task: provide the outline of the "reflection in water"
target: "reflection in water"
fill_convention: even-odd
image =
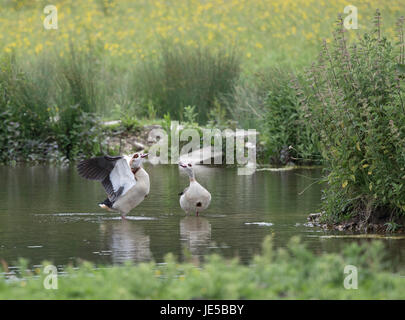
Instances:
[[[180,234],[183,246],[190,252],[192,257],[196,259],[197,261],[201,261],[206,252],[211,239],[211,225],[208,220],[202,217],[191,216],[187,216],[180,220]]]
[[[111,255],[113,263],[122,263],[126,261],[141,262],[151,260],[152,256],[150,249],[150,239],[149,235],[146,235],[143,228],[135,222],[126,220],[115,222],[106,227],[109,229],[110,240],[109,245],[110,245]]]

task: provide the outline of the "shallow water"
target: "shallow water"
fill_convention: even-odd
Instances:
[[[265,235],[273,234],[275,247],[284,247],[292,236],[299,235],[307,246],[317,253],[339,251],[346,242],[369,242],[369,239],[359,239],[324,237],[331,234],[307,225],[306,217],[310,213],[320,211],[321,185],[315,183],[302,194],[303,190],[321,176],[321,169],[303,169],[277,172],[259,171],[250,176],[238,176],[236,169],[199,166],[195,170],[199,182],[212,192],[212,201],[210,207],[198,217],[185,215],[179,206],[178,194],[188,184],[188,180],[175,165],[158,166],[144,165],[151,177],[151,192],[148,198],[129,214],[125,222],[116,214],[105,212],[97,206],[98,202],[105,199],[105,193],[100,183],[79,178],[74,167],[0,167],[0,258],[13,266],[20,256],[29,259],[31,265],[39,264],[45,260],[50,261],[60,266],[82,259],[100,264],[121,263],[127,260],[137,262],[153,260],[161,263],[165,254],[172,252],[182,261],[186,248],[194,259],[202,260],[206,254],[217,253],[227,257],[237,256],[244,262],[249,262],[253,255],[259,252]],[[383,240],[386,246],[389,264],[402,267],[405,260],[405,240],[396,239]]]

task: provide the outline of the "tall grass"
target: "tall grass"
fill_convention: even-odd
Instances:
[[[182,113],[185,107],[195,105],[199,123],[205,123],[208,119],[210,111],[214,106],[215,99],[231,91],[240,74],[240,59],[235,49],[213,51],[206,48],[197,48],[182,46],[170,46],[164,44],[159,58],[155,60],[148,60],[140,64],[134,75],[134,91],[137,97],[148,111],[147,106],[153,106],[160,117],[168,113],[173,118],[182,120]]]
[[[319,150],[317,134],[308,123],[300,107],[298,94],[296,88],[297,75],[287,69],[274,67],[265,69],[246,80],[240,81],[233,89],[231,93],[220,101],[227,109],[232,118],[237,122],[239,127],[246,128],[256,128],[259,132],[258,155],[261,161],[278,165],[284,165],[290,162],[311,164],[319,163],[321,159]]]
[[[222,119],[226,116],[222,112],[219,118],[215,115],[218,105],[218,97],[227,93],[238,79],[240,70],[238,57],[234,50],[213,52],[207,49],[163,46],[160,60],[148,60],[125,72],[120,67],[105,60],[101,50],[89,41],[86,50],[78,49],[72,42],[68,54],[60,55],[52,51],[44,52],[36,57],[29,59],[16,58],[14,54],[5,54],[1,66],[0,81],[3,93],[1,104],[2,116],[11,125],[3,127],[1,140],[2,162],[13,160],[20,161],[38,154],[38,159],[44,159],[48,143],[57,144],[57,148],[61,153],[56,156],[71,159],[100,152],[97,142],[103,139],[95,136],[102,131],[97,122],[98,116],[126,118],[143,117],[150,119],[170,114],[173,119],[186,120],[182,112],[192,107],[198,117],[194,120],[205,123],[208,118]],[[90,140],[82,140],[87,134]],[[132,76],[132,82],[127,81]]]
[[[98,136],[101,130],[97,124],[97,117],[94,113],[100,109],[99,104],[108,93],[101,90],[96,86],[103,81],[99,77],[97,62],[95,58],[77,52],[72,46],[70,58],[62,58],[49,53],[30,61],[23,61],[12,55],[3,55],[0,67],[0,84],[2,91],[0,106],[1,117],[6,125],[1,127],[0,138],[1,162],[32,160],[45,160],[50,157],[72,159],[82,155],[88,155],[99,152],[98,141]],[[50,149],[56,149],[60,150],[55,154],[48,154]]]
[[[49,138],[50,127],[49,118],[46,102],[48,94],[39,88],[33,78],[22,71],[16,61],[15,56],[3,56],[0,65],[0,87],[1,91],[0,106],[0,116],[2,123],[0,130],[0,160],[3,161],[30,159],[31,154],[43,153],[48,147],[46,142]]]

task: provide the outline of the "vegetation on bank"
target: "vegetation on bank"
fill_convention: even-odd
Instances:
[[[0,299],[405,299],[405,278],[390,272],[384,262],[384,254],[382,242],[376,242],[361,246],[353,243],[345,248],[341,254],[325,254],[317,255],[308,250],[297,238],[292,238],[287,248],[273,250],[271,239],[267,238],[264,242],[262,254],[255,256],[250,265],[243,265],[235,259],[227,260],[217,255],[209,256],[202,265],[196,266],[189,262],[178,263],[172,255],[167,256],[164,264],[142,263],[135,265],[128,263],[121,266],[101,267],[95,269],[91,263],[82,263],[77,270],[70,266],[58,278],[58,290],[46,290],[43,285],[46,275],[40,268],[31,271],[27,271],[27,262],[21,260],[20,267],[21,273],[18,278],[11,279],[4,276],[0,279]],[[345,277],[347,285],[356,285],[350,272],[344,271],[347,265],[355,266],[357,270],[357,289],[346,289],[344,285]]]
[[[395,229],[395,224],[405,215],[405,143],[404,66],[405,55],[404,50],[403,17],[398,22],[399,40],[396,44],[385,37],[381,31],[381,16],[378,9],[374,18],[375,27],[373,31],[365,35],[355,43],[348,44],[342,18],[338,19],[338,27],[335,33],[335,40],[332,45],[324,44],[318,59],[306,73],[306,86],[301,93],[301,102],[307,121],[318,134],[322,156],[326,161],[329,172],[323,205],[325,212],[324,218],[332,222],[344,220],[353,220],[359,229],[370,224],[387,223],[387,229]]]

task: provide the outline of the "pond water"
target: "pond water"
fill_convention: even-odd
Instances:
[[[194,259],[203,260],[205,255],[215,253],[228,257],[238,256],[243,262],[248,263],[254,254],[259,252],[264,236],[273,234],[275,247],[285,247],[291,237],[298,235],[309,248],[317,253],[339,251],[344,243],[371,241],[367,239],[330,238],[322,237],[328,234],[318,228],[307,226],[307,214],[320,211],[321,185],[317,183],[300,193],[321,176],[321,169],[302,169],[275,172],[269,171],[259,171],[250,176],[238,176],[235,168],[196,166],[196,179],[212,193],[212,201],[210,207],[198,217],[185,215],[179,205],[178,193],[188,185],[188,179],[175,165],[155,166],[146,164],[145,169],[149,172],[151,180],[151,191],[149,197],[139,206],[130,213],[126,221],[122,221],[118,214],[110,213],[99,208],[97,203],[106,197],[100,182],[85,180],[79,177],[74,166],[66,167],[0,167],[0,259],[4,259],[11,267],[21,257],[27,258],[32,266],[47,260],[61,266],[83,259],[99,264],[118,264],[128,260],[136,262],[154,260],[160,263],[169,251],[183,261],[186,250]],[[405,240],[389,239],[384,241],[392,266],[402,266],[405,260]]]

